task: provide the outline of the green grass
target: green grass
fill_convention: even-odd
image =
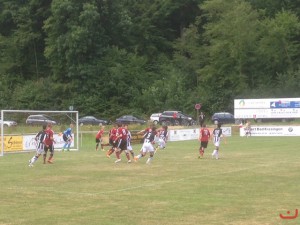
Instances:
[[[235,136],[227,139],[228,144],[221,143],[220,160],[213,160],[209,157],[213,149],[211,142],[205,154],[206,159],[197,159],[199,145],[198,141],[169,142],[166,150],[157,152],[151,165],[145,165],[146,158],[142,158],[138,163],[127,164],[123,154],[123,161],[119,164],[114,164],[115,157],[108,159],[102,151],[94,152],[94,137],[85,138],[82,149],[78,152],[55,152],[55,165],[43,165],[41,158],[37,161],[34,168],[29,168],[27,163],[34,153],[8,154],[0,158],[0,225],[49,225],[54,224],[73,225],[77,224],[100,225],[149,225],[157,224],[161,225],[230,224],[300,224],[300,217],[293,220],[284,220],[279,217],[280,213],[285,215],[288,210],[293,213],[296,209],[300,209],[300,181],[299,164],[300,160],[299,137],[261,137],[243,138]],[[141,145],[134,145],[136,154]]]

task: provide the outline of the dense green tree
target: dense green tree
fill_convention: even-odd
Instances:
[[[108,117],[112,119],[124,113],[133,113],[146,116],[155,111],[175,109],[190,113],[194,112],[194,103],[201,103],[205,112],[209,114],[215,111],[232,110],[234,98],[284,97],[299,95],[299,42],[300,38],[299,25],[299,0],[276,0],[272,1],[242,0],[186,0],[147,0],[143,1],[133,0],[108,1],[104,0],[83,1],[33,0],[15,1],[0,0],[0,108],[48,109],[65,110],[71,105],[82,114],[89,114]]]
[[[5,9],[1,11],[1,15],[0,24],[2,37],[0,36],[3,57],[0,63],[4,65],[0,71],[11,74],[11,78],[16,82],[21,82],[25,79],[37,79],[41,76],[47,75],[48,68],[43,55],[44,47],[44,34],[42,31],[43,20],[48,16],[50,1],[41,1],[31,0],[26,3],[18,2],[5,1],[1,4],[5,5]]]

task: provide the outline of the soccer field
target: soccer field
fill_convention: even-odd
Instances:
[[[205,154],[205,159],[197,159],[199,145],[198,141],[169,142],[165,150],[160,150],[156,153],[151,165],[145,164],[147,158],[143,158],[136,163],[126,164],[125,155],[122,156],[123,161],[118,164],[114,163],[115,157],[106,158],[104,151],[94,151],[94,138],[86,138],[80,152],[56,152],[54,158],[54,164],[42,165],[42,157],[38,160],[33,168],[28,167],[28,161],[35,153],[7,154],[0,158],[0,182],[1,186],[0,201],[0,225],[58,225],[73,225],[77,224],[100,225],[191,225],[200,224],[207,225],[214,224],[218,225],[223,224],[300,224],[300,218],[283,219],[278,215],[293,216],[300,207],[300,164],[299,137],[258,137],[244,138],[235,136],[227,138],[227,144],[221,143],[220,160],[210,159],[213,148],[211,141]],[[133,146],[136,154],[142,144]]]

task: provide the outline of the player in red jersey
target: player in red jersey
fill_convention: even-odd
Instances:
[[[96,143],[96,151],[98,151],[99,145],[100,144],[101,144],[101,148],[103,152],[104,151],[102,143],[102,137],[104,133],[105,128],[104,126],[100,126],[100,128],[96,135],[95,139]]]
[[[117,134],[118,142],[116,154],[117,160],[114,162],[117,163],[121,161],[120,155],[124,150],[126,155],[128,161],[126,162],[131,163],[131,161],[129,153],[127,149],[127,139],[128,131],[125,126],[125,125],[118,124]]]
[[[115,124],[111,130],[109,132],[109,143],[111,146],[111,147],[108,151],[106,155],[109,159],[110,157],[110,156],[115,150],[117,146],[117,125]]]
[[[53,163],[54,147],[54,133],[52,129],[52,125],[50,122],[47,126],[47,127],[46,131],[45,129],[46,137],[44,141],[45,146],[44,147],[44,153],[43,157],[44,161],[44,165],[46,162],[47,153],[49,150],[50,154],[50,155],[47,161],[49,163]]]
[[[199,141],[201,142],[199,150],[199,154],[200,154],[198,158],[203,158],[205,148],[207,148],[208,142],[210,138],[210,132],[208,128],[207,129],[205,124],[204,123],[200,129],[199,136]]]

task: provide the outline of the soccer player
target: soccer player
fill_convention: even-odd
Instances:
[[[245,129],[245,136],[247,137],[251,136],[251,124],[249,120],[247,120],[245,126],[244,131]]]
[[[46,133],[46,137],[44,141],[44,153],[43,157],[44,161],[44,165],[46,162],[47,153],[49,150],[50,154],[50,155],[47,161],[47,162],[52,164],[53,163],[54,147],[54,133],[52,129],[52,125],[50,122],[47,126],[45,133]]]
[[[199,150],[199,154],[198,159],[203,158],[204,154],[205,147],[206,149],[210,138],[210,133],[209,129],[206,128],[206,124],[202,124],[201,129],[200,127],[199,137],[199,141],[201,142]]]
[[[126,128],[128,133],[127,134],[127,149],[131,155],[132,157],[133,159],[135,155],[133,149],[131,145],[131,137],[132,139],[131,133],[128,129],[128,125],[125,125],[125,129]]]
[[[161,130],[158,133],[158,145],[160,149],[165,149],[167,140],[168,138],[168,126],[163,126]]]
[[[111,147],[106,154],[107,157],[110,158],[110,156],[115,150],[117,146],[117,126],[115,123],[113,127],[109,132],[109,143],[111,146]]]
[[[42,130],[37,133],[35,138],[36,142],[36,153],[34,157],[33,156],[31,160],[29,160],[29,167],[33,167],[33,164],[37,161],[39,157],[44,151],[44,141],[46,137],[46,135],[45,131],[47,126],[45,125],[43,125]]]
[[[121,161],[120,155],[124,150],[128,161],[126,162],[131,163],[131,161],[129,153],[127,149],[127,134],[128,132],[124,125],[118,124],[117,134],[117,138],[118,142],[116,153],[117,160],[114,162],[117,163]]]
[[[133,158],[135,159],[133,160],[137,161],[141,158],[144,157],[148,151],[150,155],[146,162],[148,165],[153,159],[153,155],[154,157],[155,150],[154,145],[153,147],[155,137],[157,133],[156,134],[156,129],[155,127],[151,127],[153,128],[146,133],[145,134],[144,142],[141,151],[141,153]]]
[[[219,122],[217,125],[217,128],[214,129],[212,133],[212,136],[215,147],[215,149],[212,154],[212,158],[214,158],[219,159],[219,155],[218,155],[220,143],[221,142],[221,138],[224,138],[225,140],[225,137],[222,132],[221,125]],[[226,144],[226,139],[225,142]]]
[[[105,128],[104,126],[100,126],[100,128],[96,135],[95,139],[96,143],[96,151],[98,151],[99,145],[100,144],[101,144],[101,148],[103,152],[104,151],[102,143],[102,137],[104,133]]]
[[[72,124],[70,124],[70,127],[63,132],[63,139],[65,143],[62,149],[63,152],[67,147],[67,151],[70,151],[70,147],[73,139],[72,134],[72,128],[75,126]]]

